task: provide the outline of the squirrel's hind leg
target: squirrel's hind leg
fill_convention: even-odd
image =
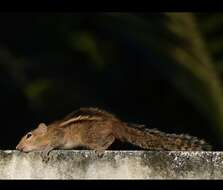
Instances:
[[[93,149],[99,157],[102,157],[106,149],[108,149],[113,142],[115,141],[115,137],[112,135],[107,136],[106,138],[102,139],[99,141],[95,143],[91,144],[90,144],[89,148]]]

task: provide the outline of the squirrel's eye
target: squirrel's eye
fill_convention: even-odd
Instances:
[[[32,135],[31,133],[28,133],[26,139],[30,138]]]

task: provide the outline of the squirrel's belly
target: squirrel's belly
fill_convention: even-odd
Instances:
[[[64,144],[63,148],[66,149],[71,149],[80,145],[72,142],[68,142]]]

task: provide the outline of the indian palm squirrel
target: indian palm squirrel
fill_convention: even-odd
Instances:
[[[91,107],[89,108],[81,108],[73,112],[64,118],[56,121],[47,126],[45,123],[40,123],[37,128],[24,135],[15,149],[19,150],[23,152],[38,151],[43,151],[44,155],[48,155],[51,150],[56,149],[72,149],[78,147],[83,147],[101,152],[109,148],[112,143],[117,139],[123,142],[127,142],[145,149],[152,150],[179,150],[183,151],[189,150],[194,151],[207,150],[211,150],[211,146],[204,141],[192,136],[181,134],[178,135],[174,134],[169,134],[153,129],[148,129],[143,125],[129,123],[122,121],[114,115],[106,111]]]

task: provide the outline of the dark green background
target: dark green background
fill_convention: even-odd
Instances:
[[[223,128],[222,63],[223,37],[222,33],[223,15],[219,13],[200,14],[187,13],[55,13],[0,13],[0,90],[1,122],[0,149],[14,149],[22,135],[35,127],[41,122],[49,123],[64,116],[75,109],[84,106],[94,106],[105,109],[114,113],[120,118],[126,121],[145,124],[150,128],[156,128],[169,133],[186,133],[204,139],[213,145],[215,149],[223,149]]]

